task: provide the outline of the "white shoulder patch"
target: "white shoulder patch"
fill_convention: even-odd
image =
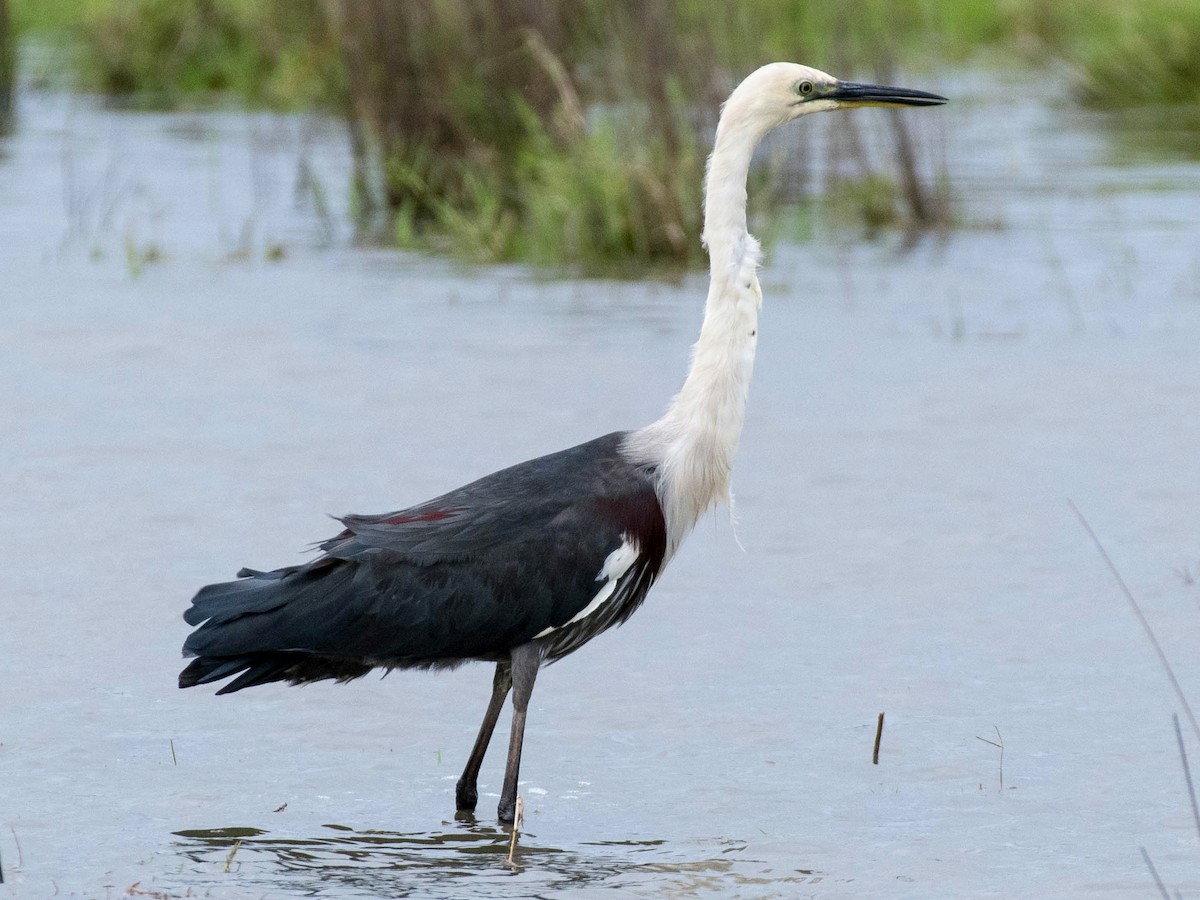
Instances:
[[[637,560],[641,552],[640,546],[627,535],[622,535],[622,544],[607,556],[595,580],[604,582],[597,593],[589,603],[566,623],[562,626],[551,626],[535,635],[535,639],[543,637],[561,628],[581,621],[598,610],[612,595],[621,579]]]

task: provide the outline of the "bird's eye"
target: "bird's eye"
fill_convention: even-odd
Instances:
[[[801,81],[797,87],[797,92],[802,96],[806,96],[812,93],[814,87],[811,81]]]

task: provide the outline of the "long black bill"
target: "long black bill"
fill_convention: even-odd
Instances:
[[[862,106],[932,106],[947,103],[947,98],[932,93],[909,89],[839,81],[825,99],[835,100],[842,104]]]

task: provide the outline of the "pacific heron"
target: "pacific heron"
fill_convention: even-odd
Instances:
[[[731,467],[740,436],[757,340],[760,246],[746,228],[747,175],[755,147],[766,133],[807,113],[867,105],[932,106],[947,100],[924,91],[842,82],[819,70],[792,63],[773,63],[755,70],[734,90],[722,109],[706,178],[703,237],[710,257],[710,282],[703,322],[685,382],[660,419],[639,430],[618,432],[499,471],[417,506],[381,515],[346,515],[341,532],[320,544],[322,555],[303,564],[268,571],[240,570],[237,580],[202,587],[183,618],[196,628],[184,642],[184,655],[195,657],[179,676],[180,688],[233,678],[218,694],[275,681],[352,680],[376,668],[449,668],[473,659],[495,662],[492,693],[482,725],[455,792],[459,811],[475,810],[478,773],[503,704],[513,694],[512,732],[498,814],[502,822],[513,821],[528,703],[540,665],[561,659],[601,632],[628,619],[702,515],[729,495]]]

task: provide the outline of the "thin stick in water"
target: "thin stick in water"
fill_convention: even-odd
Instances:
[[[172,757],[173,765],[177,766],[177,759],[173,741],[173,739],[170,739],[170,748]]]
[[[1140,847],[1140,851],[1160,893],[1164,900],[1172,900],[1148,853],[1144,847]]]
[[[1172,667],[1139,604],[1132,594],[1103,545],[1085,517],[1072,500],[1068,499],[1068,503],[1095,545],[1115,579],[1146,634],[1186,714],[1198,740],[1200,740],[1200,725],[1176,677]]]
[[[516,800],[514,818],[508,855],[506,861],[506,865],[510,868],[515,868],[514,857],[515,852],[519,835],[519,830],[523,824],[523,798],[519,795]]]
[[[12,832],[14,841],[16,845],[18,854],[18,859],[17,868],[21,868],[23,863],[21,847],[14,828],[10,825],[10,831]],[[4,884],[4,875],[3,871],[2,860],[0,860],[0,884]]]
[[[242,842],[239,838],[235,842],[226,859],[224,867],[224,873],[230,873],[232,863],[236,854],[240,847]]]
[[[884,712],[880,712],[878,716],[877,729],[874,742],[872,761],[873,765],[878,765],[881,740],[885,716]]]
[[[1002,736],[997,726],[993,725],[997,735],[997,742],[980,736],[975,736],[978,740],[995,747],[999,749],[999,791],[1003,793],[1004,781],[1003,769],[1004,757],[1004,744]]]
[[[1173,722],[1190,801],[1198,836],[1200,836],[1200,807],[1198,807],[1196,794],[1191,774],[1178,715],[1173,713]]]

